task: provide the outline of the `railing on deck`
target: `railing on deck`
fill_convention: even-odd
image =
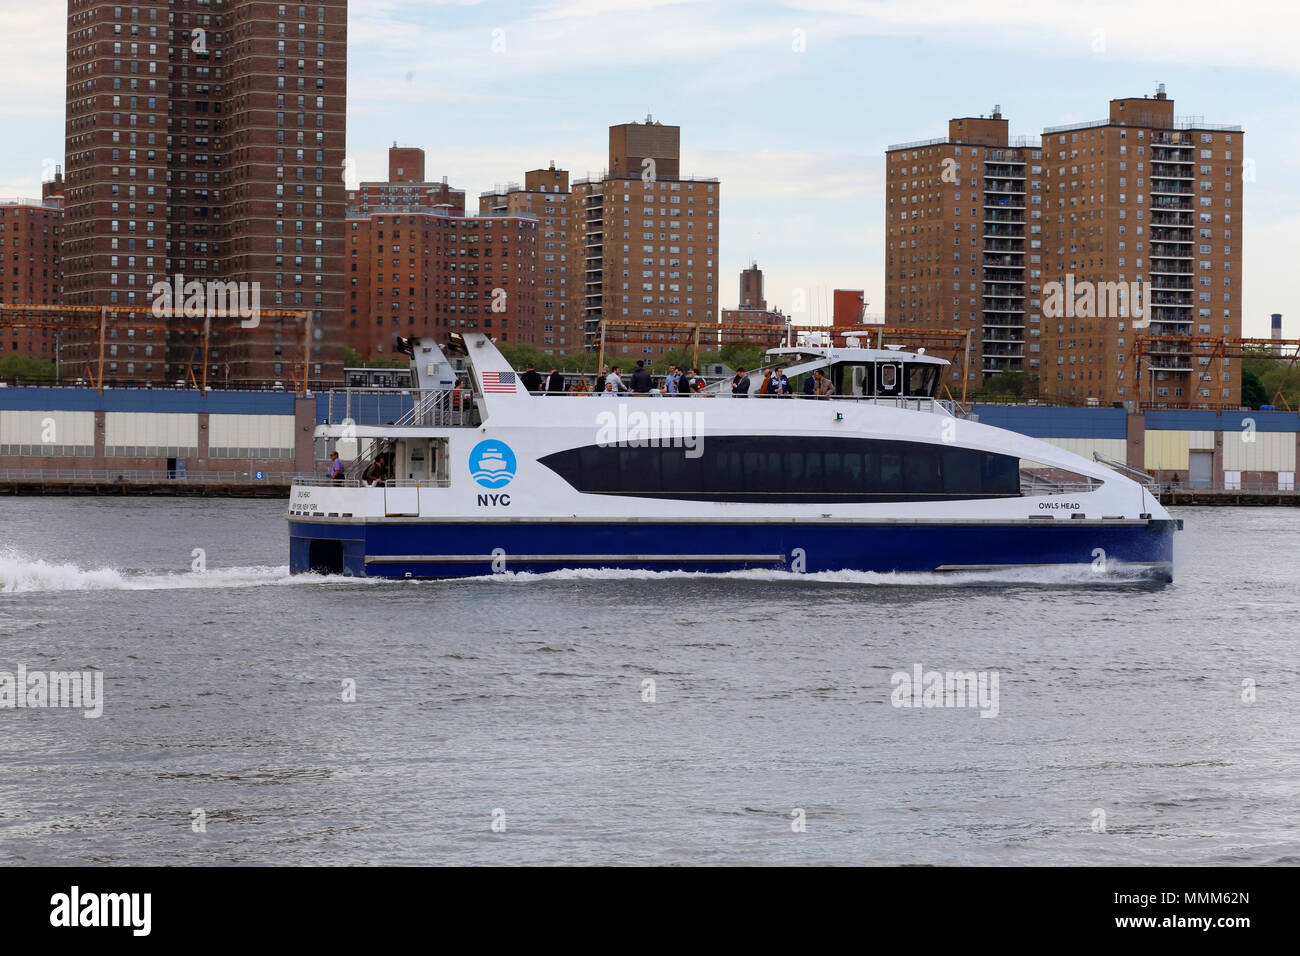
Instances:
[[[296,479],[297,472],[247,471],[196,471],[120,469],[89,469],[67,468],[46,469],[0,468],[0,480],[17,481],[100,482],[146,483],[151,482],[226,484],[284,484]]]
[[[346,478],[337,480],[326,478],[297,476],[292,481],[293,486],[320,487],[333,487],[356,488],[362,487],[385,488],[441,488],[450,487],[450,480],[446,478],[410,479],[389,479],[381,481],[369,482],[362,479]]]
[[[364,483],[357,479],[338,479],[298,476],[293,479],[292,484],[296,486],[323,487],[361,487]]]
[[[472,392],[464,389],[399,389],[359,388],[334,390],[320,395],[325,401],[325,424],[337,424],[347,422],[361,426],[391,425],[395,427],[476,427],[481,421]]]
[[[1103,482],[1099,480],[1067,481],[1057,481],[1027,472],[1022,470],[1020,474],[1021,494],[1026,497],[1075,493],[1085,493],[1093,491],[1102,486]]]

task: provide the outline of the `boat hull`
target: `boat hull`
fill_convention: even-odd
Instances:
[[[459,578],[507,572],[543,573],[576,568],[599,568],[717,572],[764,569],[814,573],[846,570],[877,572],[933,572],[1045,566],[1088,566],[1100,572],[1137,567],[1156,580],[1171,580],[1176,520],[1094,522],[1062,520],[1018,522],[781,522],[657,521],[617,522],[569,521],[453,522],[420,519],[340,522],[290,520],[290,572],[317,572],[376,578]]]

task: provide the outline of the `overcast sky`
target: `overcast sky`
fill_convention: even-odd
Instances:
[[[1110,98],[1150,94],[1163,81],[1179,115],[1244,127],[1244,158],[1255,179],[1245,184],[1244,335],[1267,335],[1269,312],[1283,311],[1286,335],[1300,338],[1300,301],[1293,278],[1300,245],[1300,62],[1290,36],[1300,14],[1293,0],[1070,3],[1053,0],[807,0],[787,4],[720,0],[541,0],[531,3],[418,0],[351,0],[348,149],[362,180],[386,177],[386,148],[393,142],[425,148],[430,179],[447,175],[477,209],[477,194],[553,160],[579,178],[606,166],[607,126],[647,117],[681,126],[683,173],[721,179],[720,272],[722,306],[736,304],[738,271],[755,258],[766,274],[768,303],[789,310],[794,288],[804,289],[813,318],[828,317],[831,288],[864,288],[871,312],[883,311],[883,153],[890,144],[943,136],[949,117],[987,114],[999,103],[1014,135],[1039,135],[1043,127],[1105,118]],[[0,199],[38,195],[42,174],[62,160],[66,11],[63,0],[0,0],[0,122],[6,146],[0,154]]]

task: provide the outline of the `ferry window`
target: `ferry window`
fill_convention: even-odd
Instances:
[[[646,490],[653,490],[662,487],[660,468],[660,457],[652,455],[626,456],[618,457],[619,471],[619,487]]]
[[[856,502],[955,499],[1020,495],[1020,460],[991,452],[910,441],[820,437],[764,436],[717,436],[704,441],[693,459],[683,447],[586,447],[549,455],[540,461],[580,492],[711,501],[754,502]]]
[[[945,448],[943,452],[942,467],[943,492],[958,492],[971,487],[984,487],[981,471],[981,456],[968,454],[965,449]]]
[[[932,397],[936,392],[938,373],[938,366],[922,363],[909,363],[906,367],[906,380],[905,395],[917,397]]]
[[[892,391],[896,386],[896,366],[889,364],[883,364],[879,366],[879,376],[882,389]]]
[[[880,467],[878,487],[882,492],[897,492],[902,490],[902,457],[896,452],[884,452],[880,457]]]
[[[936,494],[943,491],[939,472],[940,450],[937,446],[918,445],[909,448],[903,460],[904,466],[903,471],[904,485],[909,492],[920,494]]]
[[[701,491],[702,470],[698,466],[698,459],[689,459],[684,456],[683,449],[629,449],[652,454],[636,456],[643,459],[658,454],[661,474],[661,487],[664,492],[686,495],[691,495]],[[632,472],[637,475],[642,470],[638,467],[633,467]]]
[[[991,494],[1012,494],[1019,493],[1020,484],[1019,473],[1019,459],[985,452],[983,456],[982,469],[982,486],[989,489]]]
[[[863,457],[860,452],[854,451],[845,453],[843,457],[843,481],[847,489],[860,489],[864,486],[863,463]]]
[[[795,453],[804,459],[804,474],[810,488],[815,486],[824,479],[824,459],[822,455],[815,452],[804,453],[796,451]]]

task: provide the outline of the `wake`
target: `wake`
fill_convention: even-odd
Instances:
[[[70,591],[139,591],[217,589],[276,586],[329,586],[385,583],[408,586],[433,586],[459,583],[521,586],[560,583],[644,581],[648,583],[705,580],[758,582],[781,586],[836,585],[867,587],[912,587],[949,588],[1001,586],[1033,586],[1050,587],[1109,586],[1148,582],[1148,569],[1116,567],[1100,573],[1087,564],[952,572],[874,572],[849,570],[803,573],[765,569],[718,572],[584,568],[545,572],[511,572],[445,580],[403,580],[312,574],[290,575],[287,565],[220,568],[199,572],[124,571],[109,567],[89,569],[70,563],[53,563],[11,552],[0,552],[0,593],[28,593]]]
[[[110,567],[87,569],[71,563],[52,563],[10,551],[0,553],[0,593],[24,593],[70,591],[137,591],[211,589],[318,584],[362,583],[363,579],[308,574],[290,576],[288,566],[254,566],[214,569],[202,572],[172,572],[168,573],[123,571]]]

